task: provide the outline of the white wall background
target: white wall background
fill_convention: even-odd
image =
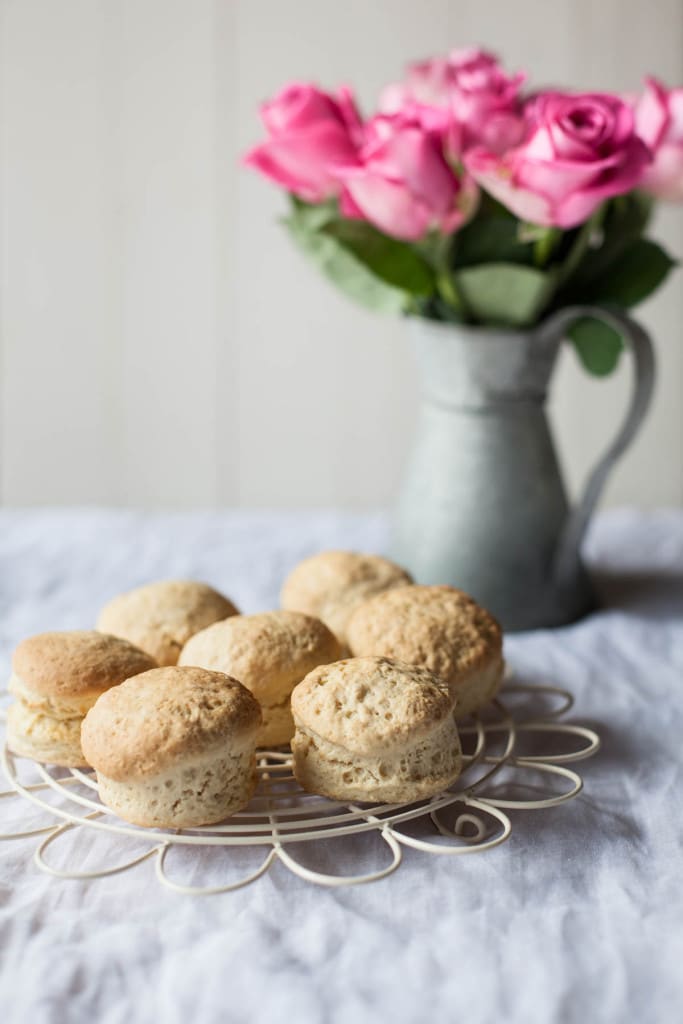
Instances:
[[[256,105],[290,78],[354,83],[367,107],[407,60],[476,41],[501,51],[510,67],[529,67],[537,82],[632,90],[649,69],[673,84],[683,82],[683,7],[679,0],[420,0],[0,0],[0,272],[0,501],[7,504],[96,503],[192,506],[226,504],[371,506],[388,502],[397,481],[414,414],[415,383],[401,323],[368,315],[340,298],[293,250],[275,220],[283,201],[275,189],[238,165],[238,155],[260,136]],[[647,427],[616,473],[605,498],[610,503],[677,504],[683,501],[683,278],[680,273],[640,314],[655,332],[661,368],[656,405]],[[627,365],[609,381],[589,382],[567,352],[556,384],[553,413],[569,478],[574,490],[618,421],[629,388]],[[661,237],[683,257],[683,213],[669,209],[660,216]]]

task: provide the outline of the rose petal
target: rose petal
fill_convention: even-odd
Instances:
[[[668,139],[679,144],[683,144],[683,87],[670,90],[668,98],[668,108],[670,117],[670,121],[668,133]]]
[[[432,136],[415,129],[398,132],[389,144],[391,156],[402,179],[413,193],[431,206],[437,215],[441,215],[452,207],[457,188],[456,179],[443,157],[437,144]]]
[[[346,177],[344,181],[346,192],[357,209],[361,210],[366,219],[390,236],[407,240],[416,240],[424,236],[430,225],[432,217],[430,210],[425,204],[415,198],[403,185],[374,174],[363,168],[352,170]]]
[[[339,198],[339,203],[340,211],[344,217],[357,220],[366,220],[365,215],[361,209],[355,202],[348,189],[344,186]]]
[[[293,193],[310,202],[319,202],[335,190],[336,180],[332,168],[338,165],[351,163],[356,160],[356,153],[347,135],[333,122],[321,122],[311,126],[307,132],[272,138],[251,150],[244,161]]]
[[[271,100],[261,106],[261,116],[265,126],[271,135],[275,135],[292,130],[296,131],[309,126],[313,123],[330,119],[337,122],[341,120],[338,108],[332,99],[314,86],[303,83],[291,83]]]
[[[683,145],[671,145],[663,144],[657,151],[654,163],[646,172],[642,182],[642,187],[659,199],[671,202],[683,202]]]
[[[544,226],[553,225],[551,204],[544,196],[516,186],[512,179],[512,171],[501,159],[485,151],[475,149],[465,156],[465,164],[468,171],[479,185],[521,219]]]

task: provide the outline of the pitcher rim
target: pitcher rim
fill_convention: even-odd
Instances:
[[[547,317],[540,321],[535,325],[523,328],[480,324],[459,323],[420,317],[411,316],[407,318],[409,322],[409,328],[412,334],[421,330],[445,334],[454,333],[469,340],[481,339],[486,335],[498,337],[508,337],[512,339],[528,338],[536,334],[542,327]]]

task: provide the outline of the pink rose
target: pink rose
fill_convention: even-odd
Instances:
[[[639,184],[651,157],[650,150],[635,133],[633,113],[629,106],[615,96],[608,94],[563,94],[550,92],[537,95],[527,106],[527,131],[522,143],[501,155],[479,146],[465,155],[465,165],[478,184],[522,219],[541,225],[570,228],[585,221],[604,199],[627,192]]]
[[[641,184],[643,188],[658,198],[671,201],[683,201],[683,87],[668,90],[656,79],[649,77],[643,94],[635,104],[635,121],[638,134],[654,153],[654,161],[647,169]]]
[[[479,143],[497,152],[501,152],[520,141],[525,126],[520,111],[519,90],[526,76],[520,73],[510,77],[503,71],[495,55],[475,48],[454,51],[446,58],[436,58],[411,65],[405,83],[388,87],[382,95],[380,109],[387,113],[398,112],[413,103],[438,109],[446,113],[460,130],[460,138],[463,149]]]
[[[408,240],[420,240],[431,228],[447,233],[454,231],[474,212],[479,191],[468,176],[458,176],[445,159],[440,134],[428,128],[418,118],[407,115],[378,115],[366,125],[366,140],[360,152],[357,165],[337,168],[337,174],[344,187],[341,198],[341,209],[345,215],[367,220],[390,236]]]
[[[268,140],[252,149],[245,157],[245,162],[299,197],[310,202],[319,202],[338,192],[338,184],[329,169],[334,165],[353,162],[362,136],[362,125],[351,92],[343,87],[335,96],[324,92],[311,85],[294,83],[286,87],[273,99],[261,107],[262,120],[270,136]]]

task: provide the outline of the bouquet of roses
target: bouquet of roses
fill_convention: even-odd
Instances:
[[[338,286],[370,308],[454,322],[529,328],[554,310],[577,301],[626,309],[641,301],[662,283],[674,263],[660,245],[645,236],[654,199],[683,201],[683,88],[669,90],[655,78],[647,78],[642,95],[523,90],[525,74],[507,75],[493,54],[467,49],[410,66],[405,81],[385,88],[376,114],[364,121],[348,87],[330,94],[308,84],[289,84],[260,110],[269,138],[246,154],[246,162],[288,190],[292,208],[285,221],[294,239]],[[606,324],[587,318],[576,322],[571,334],[583,363],[592,373],[605,374],[617,364],[621,338]]]

